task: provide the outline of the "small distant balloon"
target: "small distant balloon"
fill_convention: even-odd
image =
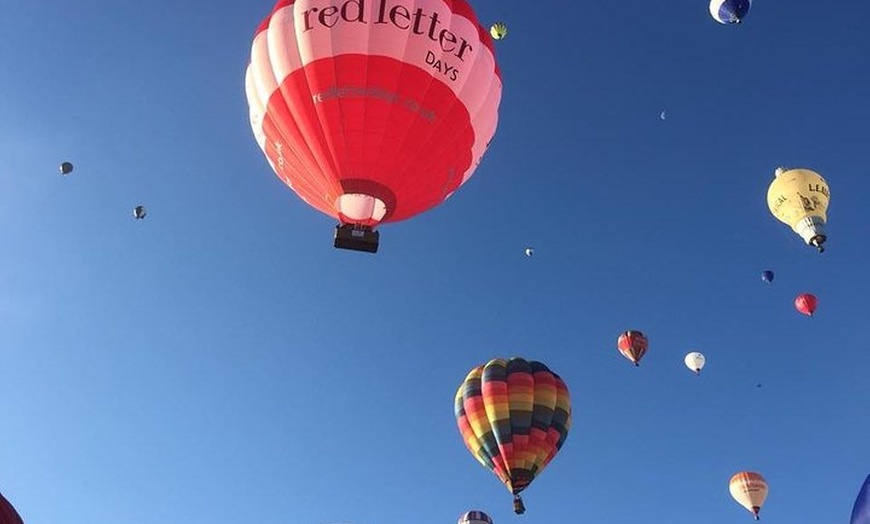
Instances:
[[[719,23],[729,25],[741,23],[744,17],[749,13],[751,6],[751,0],[711,0],[709,6],[711,16]]]
[[[525,249],[525,254],[527,257],[531,257],[534,255],[534,251],[533,248],[529,247]]]
[[[663,110],[660,114],[660,119],[662,120],[666,120],[666,110]]]
[[[755,520],[759,520],[759,513],[765,501],[768,494],[768,486],[765,480],[760,474],[750,471],[745,471],[733,475],[729,483],[729,490],[733,498],[742,506],[753,514]]]
[[[621,334],[618,338],[617,345],[619,352],[636,366],[639,366],[640,361],[648,350],[648,339],[642,332],[635,330],[630,330]]]
[[[804,293],[797,296],[795,300],[795,308],[801,313],[808,316],[812,316],[817,308],[818,302],[817,298],[813,295],[808,293]]]
[[[771,283],[774,279],[774,272],[771,270],[766,270],[762,272],[762,279],[764,282]]]
[[[508,30],[506,24],[502,22],[496,22],[491,26],[490,31],[491,36],[495,40],[500,40],[506,37]]]
[[[73,170],[73,164],[69,162],[64,162],[59,165],[59,170],[62,175],[66,175],[70,174]]]
[[[458,524],[493,524],[492,518],[485,513],[481,511],[476,510],[472,510],[463,514],[458,520]]]
[[[145,218],[147,214],[146,208],[141,205],[139,205],[135,207],[133,211],[133,215],[135,219],[140,220]]]
[[[701,371],[705,365],[706,360],[704,355],[699,352],[691,352],[686,355],[684,362],[688,368],[693,371],[696,375],[700,375]]]

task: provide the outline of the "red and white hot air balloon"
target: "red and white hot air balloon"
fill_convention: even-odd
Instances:
[[[648,347],[648,340],[642,332],[634,330],[630,330],[623,333],[619,336],[617,346],[620,353],[637,366],[647,351]]]
[[[379,224],[407,219],[441,204],[472,176],[496,130],[502,85],[490,34],[480,24],[467,0],[280,0],[256,32],[246,79],[251,125],[257,141],[278,177],[311,206],[338,220],[336,247],[376,252]]]
[[[797,296],[795,300],[795,308],[804,315],[813,316],[818,304],[818,299],[813,295],[808,293],[804,293]]]
[[[768,494],[768,486],[764,478],[759,473],[748,471],[744,471],[733,475],[729,483],[729,490],[732,496],[737,502],[748,510],[753,513],[755,520],[759,520],[759,513],[765,501]]]

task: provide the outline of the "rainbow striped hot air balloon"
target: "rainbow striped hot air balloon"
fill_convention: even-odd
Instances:
[[[455,398],[455,415],[460,432],[468,449],[479,462],[494,473],[514,496],[514,510],[518,515],[525,511],[520,494],[543,470],[555,456],[566,440],[571,423],[570,395],[564,381],[540,362],[514,358],[509,360],[495,359],[473,369],[458,388]]]

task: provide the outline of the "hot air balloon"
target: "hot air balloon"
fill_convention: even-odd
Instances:
[[[768,493],[768,487],[764,478],[759,473],[747,471],[735,474],[731,479],[729,485],[729,489],[732,496],[737,502],[748,510],[753,513],[755,520],[759,520],[759,513]]]
[[[455,415],[460,432],[469,451],[484,466],[493,472],[514,496],[514,512],[521,515],[525,510],[520,494],[547,466],[563,445],[571,425],[571,409],[569,392],[563,380],[540,362],[513,358],[509,360],[495,359],[472,370],[459,387],[455,397]]]
[[[376,253],[379,243],[378,224],[405,220],[441,204],[472,176],[496,131],[502,86],[492,41],[486,29],[481,27],[468,0],[424,3],[408,0],[337,0],[333,5],[312,7],[310,2],[280,0],[256,32],[246,76],[246,91],[254,136],[277,176],[310,206],[336,219],[335,247]]]
[[[457,524],[493,524],[492,519],[485,513],[481,511],[473,510],[463,514],[459,519]]]
[[[0,524],[23,524],[23,521],[15,509],[7,499],[0,493]]]
[[[828,184],[817,172],[807,169],[796,169],[776,168],[776,177],[769,187],[767,197],[768,205],[771,212],[777,219],[791,227],[807,244],[816,247],[820,253],[824,251],[824,246],[827,236],[825,231],[830,195]]]
[[[686,355],[684,361],[687,367],[698,375],[699,375],[704,366],[706,361],[705,357],[702,353],[698,352],[691,352]]]
[[[774,272],[771,270],[766,270],[762,272],[762,280],[768,283],[771,283],[774,279]]]
[[[140,220],[145,218],[147,214],[146,208],[141,205],[139,205],[135,207],[133,211],[133,215],[135,219]]]
[[[59,170],[62,175],[66,175],[71,173],[73,171],[74,167],[72,163],[68,162],[62,162],[59,167]]]
[[[709,8],[712,18],[720,23],[728,25],[741,23],[743,19],[748,13],[751,7],[752,0],[710,0]]]
[[[808,293],[804,293],[797,296],[795,300],[795,308],[801,313],[812,317],[817,307],[817,298],[813,295]]]
[[[621,334],[618,338],[618,342],[617,346],[620,353],[632,362],[637,366],[647,351],[648,347],[648,340],[642,332],[634,330],[630,330]]]
[[[865,481],[859,493],[854,505],[851,517],[850,524],[870,524],[870,476],[868,476]]]
[[[531,247],[525,249],[525,254],[527,257],[531,257],[534,255],[534,251]]]
[[[500,40],[506,37],[508,30],[506,24],[502,22],[496,22],[491,26],[490,30],[490,34],[492,38],[496,40]]]

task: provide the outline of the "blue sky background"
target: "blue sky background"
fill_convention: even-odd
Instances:
[[[766,524],[845,523],[870,463],[870,354],[867,347],[870,238],[866,168],[870,85],[866,2],[758,1],[742,27],[721,27],[710,18],[705,1],[651,2],[473,2],[483,23],[505,20],[511,34],[497,46],[505,87],[496,137],[474,178],[445,205],[407,222],[384,226],[377,256],[332,249],[333,221],[306,206],[272,174],[249,129],[243,80],[253,32],[272,2],[175,0],[132,2],[42,0],[4,3],[0,26],[0,488],[29,523],[450,524],[466,509],[482,509],[501,523],[587,522],[676,524],[749,522],[752,516],[729,498],[728,479],[747,468],[764,474],[772,490],[761,516]],[[469,370],[495,356],[542,359],[565,379],[573,395],[574,425],[562,452],[525,493],[527,514],[513,516],[508,492],[465,450],[452,415],[453,392]],[[816,169],[831,185],[828,250],[820,256],[769,214],[764,197],[777,165]],[[638,370],[618,354],[615,339],[623,329],[643,330],[651,349]],[[814,319],[798,315],[791,302],[799,292],[815,292],[821,303]],[[703,351],[709,361],[700,379],[683,367],[689,350]],[[56,174],[62,160],[76,163],[69,178]],[[134,222],[131,209],[146,204],[148,219]],[[759,279],[766,267],[777,271],[772,286]]]

